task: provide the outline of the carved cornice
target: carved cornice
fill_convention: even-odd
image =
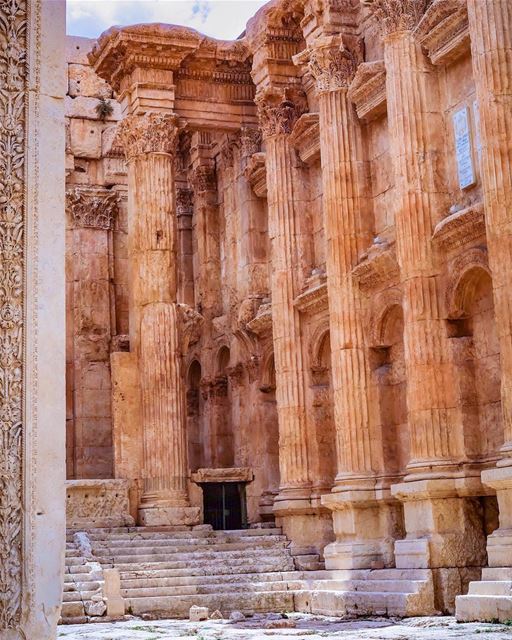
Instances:
[[[265,152],[254,153],[249,159],[244,174],[251,186],[256,196],[263,198],[267,198],[266,166],[265,159]]]
[[[384,114],[387,108],[386,81],[386,72],[385,65],[383,60],[379,60],[360,64],[348,92],[349,99],[355,104],[358,117],[363,121],[367,122],[377,118]]]
[[[272,312],[271,303],[260,304],[257,314],[251,322],[247,323],[247,328],[256,335],[261,336],[272,331]]]
[[[308,48],[293,58],[295,64],[306,64],[309,72],[315,80],[317,92],[322,93],[347,88],[355,75],[358,65],[362,59],[362,46],[360,41],[353,38],[350,39],[350,46],[347,38],[339,35],[318,37],[313,47]]]
[[[178,188],[176,191],[176,213],[178,217],[183,216],[191,216],[193,213],[193,192],[191,189],[183,188]]]
[[[485,227],[484,208],[482,203],[478,203],[454,213],[441,220],[435,227],[432,239],[435,244],[442,250],[448,252],[459,248],[465,245],[475,241],[484,236],[486,231]]]
[[[217,191],[217,184],[215,168],[213,163],[208,162],[197,166],[193,169],[192,176],[192,183],[195,191],[198,193],[209,191]]]
[[[361,290],[365,292],[370,292],[375,290],[384,285],[390,285],[398,282],[400,273],[394,246],[384,242],[383,243],[372,246],[356,267],[352,271],[352,275],[358,283]]]
[[[246,158],[251,156],[261,150],[262,136],[261,132],[259,129],[252,127],[242,127],[240,133],[241,155]]]
[[[24,637],[20,629],[23,586],[27,577],[22,561],[24,504],[29,508],[31,503],[29,495],[24,502],[22,489],[26,427],[23,410],[24,364],[25,349],[23,324],[24,312],[24,268],[26,248],[25,229],[26,208],[25,193],[25,170],[27,133],[26,110],[28,89],[27,70],[27,3],[23,0],[0,3],[0,288],[0,394],[1,402],[0,431],[0,637]],[[36,15],[41,9],[34,7]],[[26,567],[28,572],[33,573],[30,567]],[[32,519],[36,513],[30,513]]]
[[[119,125],[115,144],[120,144],[123,149],[128,162],[141,155],[151,153],[163,153],[173,155],[177,148],[179,130],[178,126],[179,118],[174,114],[151,112],[142,115],[131,115],[124,119]]]
[[[308,278],[307,287],[295,300],[294,305],[299,311],[305,314],[314,315],[328,310],[328,294],[326,276],[324,272]]]
[[[290,134],[296,122],[303,113],[307,111],[307,100],[303,91],[295,87],[287,88],[275,88],[271,87],[258,92],[256,98],[256,102],[258,109],[258,114],[264,138],[271,137],[282,134]]]
[[[425,13],[416,30],[416,36],[421,45],[426,49],[433,64],[437,65],[451,63],[470,49],[470,39],[466,0],[434,0]]]
[[[109,230],[112,228],[113,222],[118,212],[119,204],[119,198],[116,191],[93,187],[77,186],[67,191],[66,198],[66,205],[75,226]]]
[[[297,151],[301,160],[306,164],[312,164],[320,159],[320,142],[319,113],[307,113],[302,115],[296,123],[289,141]]]
[[[396,32],[413,30],[419,23],[430,1],[431,0],[363,0],[363,5],[368,7],[374,18],[376,23],[383,34],[388,35]]]

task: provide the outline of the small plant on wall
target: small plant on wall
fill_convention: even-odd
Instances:
[[[113,112],[113,107],[110,100],[104,99],[106,98],[101,98],[95,108],[99,119],[105,121]]]

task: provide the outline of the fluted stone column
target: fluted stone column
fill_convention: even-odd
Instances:
[[[173,524],[195,524],[198,520],[198,509],[189,508],[187,482],[188,470],[184,407],[185,393],[181,369],[179,311],[177,303],[176,226],[174,195],[174,152],[177,135],[177,117],[171,114],[148,113],[142,116],[130,116],[121,123],[120,137],[127,157],[129,169],[129,247],[132,273],[130,327],[131,347],[138,353],[143,431],[143,493],[139,512],[142,524],[152,525]]]
[[[468,12],[471,40],[472,58],[480,119],[480,128],[482,176],[489,257],[492,272],[496,319],[500,342],[501,378],[501,399],[504,422],[505,443],[503,447],[504,459],[497,463],[498,468],[482,472],[482,481],[496,490],[498,499],[500,526],[488,539],[487,544],[489,567],[512,567],[512,292],[511,288],[512,274],[512,149],[509,139],[512,126],[512,4],[507,0],[468,0]],[[512,581],[512,574],[509,570],[508,579]]]
[[[298,213],[294,199],[293,152],[289,142],[289,135],[305,104],[305,98],[298,93],[293,95],[277,89],[269,89],[257,96],[261,124],[266,147],[269,230],[271,242],[271,278],[273,337],[276,377],[276,396],[279,430],[280,490],[274,505],[276,513],[303,510],[309,506],[311,485],[309,476],[304,374],[304,357],[301,345],[300,322],[299,314],[293,303],[298,292],[297,273],[297,219]]]
[[[411,452],[408,481],[392,488],[393,493],[404,502],[407,537],[395,545],[397,567],[450,567],[481,566],[485,560],[484,539],[476,513],[478,507],[471,500],[458,497],[460,491],[451,475],[462,455],[460,427],[457,423],[446,330],[442,313],[440,284],[431,239],[434,224],[444,210],[444,186],[437,176],[443,176],[440,164],[443,126],[436,72],[426,59],[414,35],[414,30],[427,5],[426,0],[408,0],[405,4],[389,0],[369,0],[370,4],[384,33],[388,118],[391,153],[394,162],[397,203],[395,214],[396,238],[404,299],[404,336],[407,377],[407,397]]]
[[[361,167],[363,160],[360,127],[353,106],[346,95],[358,64],[358,42],[354,38],[347,44],[340,35],[319,37],[313,46],[295,58],[297,63],[306,62],[316,82],[319,110],[324,222],[327,244],[326,264],[329,299],[332,373],[338,473],[332,494],[323,496],[322,503],[332,509],[336,541],[324,549],[327,569],[369,567],[376,562],[393,565],[392,522],[388,505],[384,500],[379,504],[374,491],[379,443],[375,434],[370,434],[368,369],[364,341],[364,323],[362,295],[351,273],[361,254],[371,243]]]

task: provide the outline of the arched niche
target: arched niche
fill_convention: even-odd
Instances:
[[[228,373],[231,360],[231,353],[228,346],[224,345],[218,349],[215,364],[215,376],[212,387],[211,401],[212,423],[212,445],[213,449],[212,455],[214,467],[225,468],[233,467],[235,463],[232,402],[232,395]]]

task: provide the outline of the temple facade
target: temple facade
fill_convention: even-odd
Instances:
[[[101,526],[193,527],[203,524],[226,530],[277,523],[297,557],[317,555],[315,579],[323,568],[337,579],[379,571],[384,579],[430,580],[423,613],[456,611],[460,618],[512,618],[512,77],[512,5],[506,0],[272,0],[253,17],[238,40],[218,41],[179,25],[149,24],[112,28],[95,41],[67,38],[66,156],[67,426],[68,525],[94,521]],[[335,611],[343,586],[332,586],[317,610]],[[296,599],[297,608],[312,605]]]

